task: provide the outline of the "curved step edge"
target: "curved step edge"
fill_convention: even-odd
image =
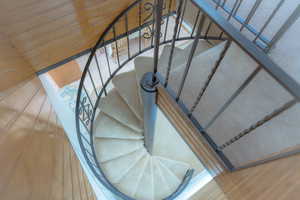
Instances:
[[[116,89],[112,89],[103,100],[99,106],[100,110],[124,125],[140,133],[144,132],[143,131],[143,128],[140,121],[131,110],[121,97]]]
[[[98,160],[102,163],[102,162],[106,162],[111,160],[116,159],[124,155],[128,154],[137,150],[141,148],[144,148],[144,145],[143,140],[124,140],[119,139],[95,138],[95,149]]]
[[[140,159],[127,173],[116,185],[117,188],[124,193],[131,197],[135,196],[137,188],[143,175],[149,159],[149,157],[150,156],[146,155]]]
[[[133,130],[129,127],[125,126],[121,123],[103,112],[100,112],[97,117],[95,121],[94,130],[94,137],[99,138],[123,139],[134,139],[139,140],[144,138],[142,134]]]
[[[101,167],[103,171],[107,176],[111,183],[118,183],[136,164],[136,163],[140,161],[140,159],[146,155],[146,152],[144,148],[142,148],[135,151],[125,155],[118,157],[120,158],[115,159],[105,162],[101,163]]]
[[[125,72],[120,74],[116,76],[112,79],[112,82],[122,98],[128,105],[131,110],[136,116],[140,121],[143,121],[143,108],[139,98],[139,89],[138,84],[136,80],[136,75],[135,71],[128,71],[130,72]]]
[[[152,161],[152,157],[149,156],[149,160],[146,166],[145,170],[138,186],[135,194],[134,197],[135,198],[139,200],[154,200],[154,193],[153,174],[153,170]]]

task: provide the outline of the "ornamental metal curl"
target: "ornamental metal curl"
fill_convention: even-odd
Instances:
[[[93,113],[93,109],[90,103],[88,103],[87,98],[88,97],[83,97],[81,101],[80,102],[81,106],[79,108],[79,116],[81,119],[83,123],[85,123],[86,126],[88,126],[91,120],[91,117]]]
[[[150,24],[146,27],[147,31],[142,35],[144,39],[149,39],[153,38],[154,34],[154,19],[153,15],[155,7],[155,5],[151,2],[146,2],[143,7],[145,12],[149,12],[143,20],[144,23],[151,19],[152,19],[153,22],[151,26]],[[163,10],[166,9],[166,0],[163,5]],[[165,24],[164,23],[164,20],[161,20],[161,25]],[[162,37],[162,35],[164,34],[160,33],[160,37]]]

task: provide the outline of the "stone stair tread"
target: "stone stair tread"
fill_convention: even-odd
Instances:
[[[181,183],[181,180],[169,169],[165,166],[158,160],[156,161],[159,162],[160,166],[161,173],[162,173],[166,183],[167,183],[168,186],[171,192],[171,193],[175,192],[177,188],[178,188]]]
[[[124,139],[142,139],[143,135],[126,126],[125,126],[117,121],[106,114],[102,112],[100,112],[100,113],[95,121],[95,123],[94,128],[95,126],[94,133],[95,137],[100,138],[105,138]]]
[[[120,157],[116,159],[111,160],[101,164],[103,171],[111,183],[117,183],[127,174],[130,169],[134,167],[137,162],[146,154],[144,147],[133,152]]]
[[[143,148],[143,141],[141,140],[128,140],[120,139],[96,138],[95,141],[95,149],[98,159],[100,162],[104,162],[115,159],[119,157],[130,153],[137,150],[138,149]]]
[[[165,45],[163,49],[158,62],[158,71],[164,76],[165,76],[167,71],[169,59],[169,56],[171,52],[171,45]],[[173,57],[172,61],[171,70],[174,69],[179,66],[178,63],[179,61],[179,63],[183,61],[182,59],[182,55],[183,55],[185,51],[179,48],[175,47],[174,48]]]
[[[204,52],[209,49],[213,47],[213,46],[206,41],[204,40],[199,40],[197,47],[195,51],[195,54],[193,55],[197,56],[203,52]],[[190,42],[187,46],[183,48],[185,49],[183,49],[185,58],[187,59],[193,44],[193,42]]]
[[[183,180],[184,177],[188,169],[190,168],[189,165],[183,162],[173,160],[161,157],[157,157],[157,158],[160,162],[160,163],[166,167],[175,174],[178,178],[178,179]]]
[[[140,82],[144,74],[148,72],[152,72],[153,70],[153,59],[152,57],[140,56],[134,59],[134,65],[136,77],[136,79],[138,86],[139,92],[141,89],[140,84]],[[143,103],[140,92],[139,93],[139,96],[141,104],[143,104]]]
[[[153,177],[153,173],[152,158],[150,157],[142,177],[138,186],[135,194],[135,198],[141,200],[154,200],[154,190]]]
[[[101,111],[118,121],[124,125],[129,127],[138,132],[142,132],[142,126],[139,119],[138,119],[121,97],[116,89],[112,89],[107,95],[100,104]]]
[[[184,103],[189,107],[191,107],[197,97],[212,68],[217,60],[224,47],[225,43],[224,42],[214,47],[209,49],[195,57],[193,59],[183,88],[181,96],[181,99],[184,99]],[[179,67],[172,71],[169,81],[169,85],[174,91],[178,91],[179,87],[181,83],[183,72],[184,74],[185,67]]]
[[[128,105],[131,109],[134,114],[141,120],[143,119],[143,108],[140,102],[138,97],[139,95],[139,90],[136,79],[136,75],[135,71],[131,71],[129,72],[125,72],[118,75],[113,78],[112,81],[115,87],[118,91],[120,95]]]
[[[170,195],[171,195],[171,191],[168,185],[168,184],[165,179],[164,176],[161,171],[160,163],[158,162],[157,161],[155,157],[153,160],[153,167],[154,191],[154,199],[157,200],[164,199]]]
[[[128,171],[116,185],[117,188],[125,194],[132,197],[133,196],[135,195],[137,188],[142,177],[148,161],[149,157],[148,155],[145,155]]]

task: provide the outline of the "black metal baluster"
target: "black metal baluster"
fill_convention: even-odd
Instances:
[[[238,11],[240,8],[242,4],[243,0],[239,0],[238,4],[237,5],[233,14],[233,16],[236,16]]]
[[[118,44],[116,38],[116,34],[115,25],[113,25],[113,36],[114,38],[113,39],[115,43],[117,56],[118,67],[120,67],[120,60],[119,55]]]
[[[131,56],[130,53],[130,43],[128,29],[129,29],[128,24],[128,13],[126,13],[125,16],[125,28],[126,32],[127,44],[128,58],[129,60]]]
[[[226,54],[226,53],[231,45],[231,41],[229,39],[226,43],[224,48],[220,55],[218,60],[217,60],[215,65],[209,75],[207,80],[204,85],[204,86],[201,90],[195,102],[190,110],[189,115],[190,116],[196,108],[199,103],[200,103],[201,99],[208,87],[212,79],[221,63]]]
[[[294,99],[284,104],[284,105],[277,109],[272,112],[271,114],[267,115],[263,118],[252,125],[247,129],[246,129],[238,134],[238,135],[218,147],[219,150],[222,150],[227,147],[234,143],[243,137],[249,134],[257,128],[261,126],[267,122],[278,116],[282,113],[289,109],[297,103],[297,101],[298,100]]]
[[[142,1],[140,1],[139,4],[139,27],[141,27],[141,23],[142,19],[141,20],[142,16]],[[143,29],[139,28],[139,53],[141,53],[141,40],[142,36],[141,31]]]
[[[221,0],[217,0],[216,7],[215,8],[217,11],[220,6],[221,2]]]
[[[207,30],[205,34],[205,38],[209,37],[208,36],[208,34],[212,25],[213,25],[213,23],[211,20],[208,26]],[[217,11],[220,6],[221,0],[218,0],[217,4],[216,2],[216,6],[215,8]],[[221,34],[219,37],[219,39],[221,39],[223,34],[222,33],[221,31],[222,36]]]
[[[222,31],[219,36],[218,39],[221,40],[224,34],[224,32]]]
[[[94,109],[94,105],[91,100],[89,95],[83,83],[83,88],[86,95],[93,109]]]
[[[267,53],[272,49],[275,44],[279,41],[286,32],[300,17],[300,3],[297,7],[285,22],[275,34],[271,40],[268,45],[268,48],[264,51]]]
[[[263,26],[260,30],[259,32],[254,39],[253,42],[256,42],[257,40],[261,35],[266,28],[270,23],[273,18],[281,7],[285,1],[286,0],[281,0],[279,3],[268,18],[266,22],[265,22]]]
[[[166,87],[167,87],[169,79],[173,57],[175,45],[176,37],[179,26],[179,21],[181,16],[181,12],[183,3],[183,0],[179,0],[179,4],[177,10],[177,14],[175,22],[175,24],[173,32],[173,36],[172,40],[171,49],[168,62],[168,66],[166,75],[166,79],[164,85]]]
[[[108,68],[109,73],[110,77],[112,75],[111,72],[110,64],[108,55],[107,50],[107,48],[105,44],[104,48],[106,60]]]
[[[170,15],[171,12],[172,0],[169,0],[168,15],[166,21],[165,29],[164,36],[164,43],[166,41],[168,28]]]
[[[239,4],[240,0],[236,0],[231,11],[230,12],[228,18],[227,16],[227,21],[229,21],[232,17],[235,12],[235,11],[237,8]]]
[[[240,30],[240,31],[244,31],[242,30],[247,26],[248,26],[249,23],[252,18],[256,12],[258,8],[262,2],[264,0],[256,0],[256,1],[253,6],[244,22],[241,27]]]
[[[157,0],[157,2],[156,6],[154,10],[155,10],[155,16],[154,14],[155,20],[155,30],[154,35],[155,39],[154,54],[154,69],[153,73],[154,73],[153,79],[153,83],[157,82],[156,81],[156,76],[155,76],[157,72],[158,68],[159,50],[160,41],[161,25],[162,16],[163,0]]]
[[[95,169],[98,169],[98,167],[95,160],[94,161],[94,156],[93,155],[88,149],[84,148],[85,149],[85,153],[86,151],[89,156],[89,162],[93,165]]]
[[[90,132],[84,121],[79,117],[78,118],[83,125],[87,132],[90,133]]]
[[[207,29],[205,33],[204,38],[207,39],[208,35],[208,34],[213,23],[211,22],[213,21],[210,21]]]
[[[91,144],[88,140],[84,135],[80,133],[81,137],[85,140],[83,141],[87,141],[85,142],[88,143],[90,146]]]
[[[177,91],[176,101],[178,101],[180,97],[185,81],[191,65],[194,55],[196,49],[198,45],[199,39],[200,38],[203,27],[206,17],[204,13],[202,13],[201,19],[198,26],[195,38],[191,49],[190,52],[187,63],[180,86],[178,92]]]
[[[151,33],[151,47],[155,46],[154,45],[154,39],[156,30],[154,30],[155,28],[155,22],[156,24],[155,17],[156,15],[155,10],[157,9],[153,8],[152,10],[152,14],[153,18],[152,20],[153,24],[152,22],[152,27],[150,31],[151,31],[150,35]],[[154,1],[158,1],[160,0],[156,0]]]
[[[82,112],[82,121],[84,121],[85,125],[88,125],[91,121],[89,110],[87,112],[86,109],[86,105],[84,104],[85,102],[85,97],[83,97],[82,101],[80,101]],[[88,120],[86,122],[85,114]],[[87,106],[90,106],[90,104],[87,104]]]
[[[192,29],[191,36],[192,37],[193,37],[195,29],[196,29],[196,25],[197,25],[200,14],[200,10],[198,10],[194,24]],[[177,23],[177,22],[176,21],[176,23]]]
[[[89,69],[88,67],[87,71],[91,81],[95,94],[98,96],[98,94],[94,81]]]
[[[99,75],[102,86],[103,88],[104,84],[104,83],[100,68],[99,63],[97,56],[97,51],[96,51],[94,56],[95,58],[96,63]],[[107,94],[107,92],[105,88],[104,91],[105,97]]]
[[[257,67],[248,77],[234,93],[226,102],[214,116],[205,127],[204,129],[207,130],[217,119],[228,107],[234,100],[249,84],[259,72],[261,69],[261,67]]]
[[[224,0],[222,4],[222,8],[223,7],[226,5],[227,1],[228,0]]]
[[[179,38],[181,30],[182,24],[184,19],[185,11],[186,13],[187,1],[189,0],[185,0],[184,3],[184,8],[183,9],[181,18],[178,32],[177,37],[178,38]]]

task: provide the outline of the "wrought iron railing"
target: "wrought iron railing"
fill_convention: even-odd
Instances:
[[[260,0],[250,1],[246,2],[243,0],[208,0],[208,2],[212,2],[216,10],[221,10],[224,12],[221,12],[226,19],[230,22],[234,22],[236,28],[241,32],[247,31],[248,35],[248,39],[253,41],[256,45],[267,53],[271,50],[289,29],[297,20],[300,16],[300,6],[299,2],[291,13],[285,13],[286,17],[285,22],[272,28],[274,33],[272,36],[268,36],[264,35],[264,33],[268,27],[272,25],[271,23],[274,21],[282,9],[287,3],[292,4],[284,0],[281,0],[277,2],[269,2],[276,5],[273,9],[267,9],[271,11],[265,19],[260,19],[264,21],[263,25],[259,28],[255,27],[251,22],[256,15],[260,15],[267,10],[264,9],[258,10],[265,5],[263,5],[267,0]],[[245,3],[251,7],[245,17],[239,14],[241,7]],[[209,26],[211,27],[212,21]],[[295,4],[298,2],[294,2]]]
[[[110,90],[112,78],[124,70],[129,70],[129,62],[141,54],[152,52],[154,62],[153,81],[159,81],[169,92],[187,115],[200,131],[228,168],[232,170],[240,168],[242,166],[234,166],[228,158],[223,153],[224,149],[267,122],[294,106],[300,99],[300,85],[278,66],[261,50],[261,46],[255,41],[254,43],[241,34],[239,30],[230,24],[227,19],[216,12],[216,8],[219,6],[228,11],[230,18],[237,18],[236,11],[241,3],[237,0],[234,9],[229,10],[217,0],[212,0],[218,5],[214,8],[204,0],[152,0],[137,0],[115,18],[102,34],[96,44],[92,49],[83,72],[79,87],[76,108],[76,123],[79,142],[85,158],[89,166],[99,181],[115,194],[124,199],[133,199],[121,192],[111,184],[102,171],[94,149],[94,122],[101,107],[101,101]],[[253,80],[260,71],[265,71],[292,95],[293,99],[273,111],[240,133],[222,144],[216,144],[206,131]],[[257,67],[244,81],[224,104],[205,127],[201,125],[194,115],[196,109],[209,87],[213,78],[232,43],[236,43],[242,51],[257,63]],[[187,107],[181,97],[187,77],[199,40],[205,40],[209,42],[227,41],[225,47],[219,56],[208,77],[193,104],[190,108]],[[174,49],[177,44],[183,41],[192,41],[192,46],[186,61],[178,90],[173,90],[169,81],[173,65]],[[171,47],[166,73],[160,74],[159,55],[162,47],[169,43]],[[189,1],[195,10],[193,21],[185,24],[186,5]],[[188,184],[188,180],[184,180],[175,193],[171,194],[167,199],[174,199]],[[255,32],[257,39],[265,40],[261,30]],[[252,30],[247,19],[241,23],[244,28]],[[215,26],[219,35],[211,35],[209,30]],[[114,49],[114,62],[111,58],[110,49]]]

